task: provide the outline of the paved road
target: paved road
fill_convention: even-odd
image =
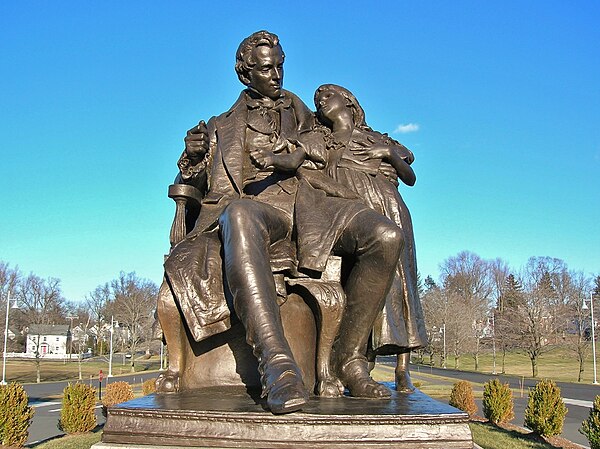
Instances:
[[[29,404],[35,408],[35,414],[29,432],[28,445],[65,434],[57,428],[60,415],[62,393],[68,382],[63,382],[46,382],[38,384],[25,384],[24,387],[29,397]],[[109,379],[105,378],[102,383],[102,389],[104,390],[107,384],[116,381],[126,381],[132,384],[136,384],[158,376],[158,372],[141,372],[130,375],[116,376]],[[104,423],[104,417],[102,416],[99,404],[96,411],[99,424]],[[98,389],[98,379],[96,378],[91,383]]]
[[[45,440],[63,434],[57,427],[60,414],[61,401],[62,391],[69,382],[47,382],[45,383],[24,385],[30,399],[30,404],[34,406],[36,410],[30,432],[28,443]],[[581,422],[587,418],[594,397],[600,394],[600,386],[585,384],[562,383],[558,383],[568,410],[562,436],[576,443],[587,446],[587,439],[578,432]],[[494,375],[435,368],[427,366],[411,365],[412,375],[415,380],[426,379],[420,374],[428,374],[450,378],[467,380],[476,383],[485,383]],[[515,418],[512,422],[517,425],[522,425],[524,421],[524,411],[527,404],[527,389],[534,386],[537,381],[532,379],[524,379],[514,376],[499,375],[498,378],[504,383],[509,383],[512,388],[519,390],[523,381],[524,396],[515,393]],[[108,382],[123,380],[134,384],[157,376],[157,372],[143,372],[130,375],[118,376],[103,381],[103,390]],[[388,358],[382,357],[379,362],[391,365],[395,364],[395,358]],[[97,412],[98,422],[103,424],[104,420],[98,407]],[[98,387],[98,379],[93,379],[93,385]],[[482,411],[482,403],[478,400],[479,411]]]
[[[564,424],[562,436],[573,442],[587,447],[588,443],[587,438],[578,432],[582,422],[587,418],[595,396],[600,395],[600,385],[556,382],[561,389],[561,394],[568,409]],[[514,406],[515,418],[511,423],[523,426],[524,420],[524,413],[527,403],[528,388],[535,386],[538,380],[527,378],[523,379],[517,376],[497,375],[458,371],[457,370],[436,368],[420,365],[411,365],[412,378],[419,379],[419,373],[429,374],[451,378],[465,380],[476,383],[484,383],[495,377],[499,378],[501,382],[508,383],[515,390],[523,389],[523,398],[517,392],[514,396]],[[395,365],[395,358],[382,357],[380,361],[385,364]],[[482,414],[482,407],[481,400],[478,400],[479,413]]]

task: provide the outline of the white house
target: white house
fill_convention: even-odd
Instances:
[[[25,353],[35,355],[38,351],[40,356],[51,354],[55,356],[66,356],[69,346],[71,335],[68,325],[34,325],[29,326],[27,333],[26,346]]]

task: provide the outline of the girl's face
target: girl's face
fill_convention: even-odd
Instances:
[[[316,105],[318,113],[324,118],[330,121],[333,121],[339,117],[340,112],[347,108],[346,104],[347,102],[344,96],[338,92],[331,90],[323,90],[318,93],[316,100]]]

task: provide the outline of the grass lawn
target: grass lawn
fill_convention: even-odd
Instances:
[[[577,382],[579,368],[576,354],[572,351],[558,348],[541,355],[538,359],[538,378],[550,378],[556,381]],[[506,354],[505,369],[506,374],[528,377],[532,377],[532,371],[530,359],[524,352],[511,352]],[[479,355],[479,372],[489,373],[493,372],[493,356],[490,350]],[[583,383],[592,383],[593,377],[593,366],[592,355],[590,350],[585,364],[583,378]],[[458,369],[469,371],[475,371],[475,361],[473,355],[462,355]],[[499,374],[502,369],[501,351],[496,352],[496,370]],[[446,364],[447,368],[455,368],[454,357],[449,354]],[[439,366],[439,357],[435,356],[435,366]],[[429,360],[426,356],[424,362],[428,364]]]
[[[100,442],[101,436],[101,430],[98,430],[92,433],[77,434],[69,435],[51,440],[34,446],[28,446],[31,447],[35,447],[35,449],[89,449],[94,444]]]
[[[553,449],[564,446],[551,444],[542,439],[542,438],[530,433],[526,434],[516,430],[509,430],[497,427],[489,423],[471,422],[469,425],[473,435],[473,441],[484,449]]]
[[[42,382],[47,381],[77,380],[79,375],[79,369],[77,359],[70,360],[42,360],[40,371]],[[17,360],[11,359],[7,359],[6,368],[6,378],[8,382],[31,383],[36,382],[36,366],[34,360],[26,359]],[[82,374],[82,379],[87,380],[91,376],[96,378],[100,370],[103,370],[105,376],[108,372],[108,362],[94,357],[93,359],[83,360],[81,364]],[[152,370],[158,370],[160,363],[159,358],[155,356],[147,360],[142,358],[136,359],[135,364],[136,372]],[[113,375],[126,374],[131,372],[130,362],[126,360],[125,365],[113,362]]]

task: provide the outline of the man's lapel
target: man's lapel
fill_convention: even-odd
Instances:
[[[244,145],[246,126],[246,120],[247,110],[242,95],[230,111],[220,122],[217,129],[218,135],[218,144],[220,148],[222,156],[223,164],[234,187],[238,194],[241,194],[243,183],[243,167]]]
[[[282,108],[280,116],[281,118],[281,132],[280,134],[282,138],[296,138],[297,134],[297,125],[293,107],[291,105],[286,108]]]

